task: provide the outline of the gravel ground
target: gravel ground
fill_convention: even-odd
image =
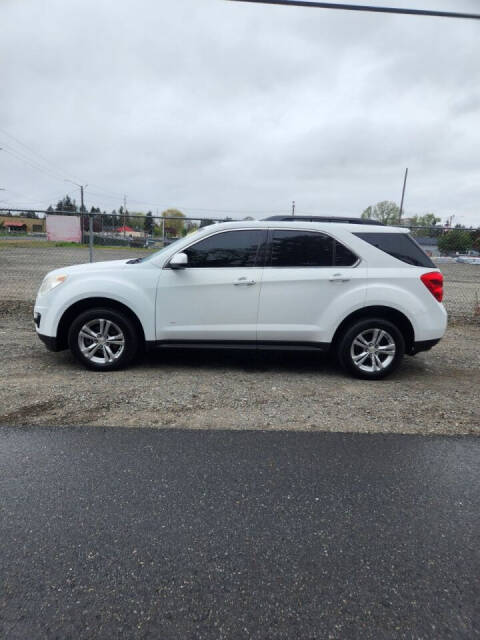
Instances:
[[[32,321],[15,312],[0,316],[0,347],[2,355],[0,378],[0,425],[55,425],[152,426],[156,427],[305,430],[446,434],[480,434],[480,326],[460,325],[450,327],[444,340],[430,352],[405,358],[403,367],[389,379],[375,383],[356,380],[346,376],[327,358],[318,354],[256,354],[248,352],[153,352],[128,370],[107,374],[89,372],[76,364],[68,351],[55,354],[47,351],[35,334]]]

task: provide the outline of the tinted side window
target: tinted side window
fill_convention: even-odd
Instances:
[[[376,233],[363,232],[355,234],[356,236],[388,254],[410,265],[430,268],[431,267],[435,268],[434,264],[417,243],[406,233]]]
[[[335,241],[335,246],[334,265],[337,266],[345,266],[345,267],[354,265],[358,259],[356,255],[352,253],[349,249],[337,241]]]
[[[279,230],[272,233],[271,267],[328,267],[333,265],[333,239],[321,233],[313,232],[288,230],[282,231]]]
[[[266,236],[266,231],[258,230],[246,230],[244,231],[229,231],[216,234],[198,242],[184,251],[188,257],[188,266],[197,268],[226,267],[254,267],[260,247],[264,243]]]

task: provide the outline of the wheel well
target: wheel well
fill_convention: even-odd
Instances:
[[[142,325],[138,317],[130,308],[123,304],[114,300],[106,298],[87,298],[79,301],[72,305],[65,311],[60,320],[57,331],[57,338],[58,344],[61,349],[66,349],[68,346],[68,331],[74,319],[82,312],[95,307],[101,306],[120,311],[127,315],[137,328],[139,337],[141,341],[145,342],[145,336]]]
[[[401,332],[405,340],[406,352],[408,353],[413,346],[414,340],[414,329],[409,319],[404,314],[399,311],[389,307],[379,306],[372,306],[360,309],[354,312],[345,318],[336,330],[334,337],[332,341],[332,345],[336,345],[346,329],[354,322],[363,318],[370,317],[380,317],[389,321],[396,325]]]

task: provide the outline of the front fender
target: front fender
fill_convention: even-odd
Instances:
[[[104,277],[97,274],[85,275],[79,278],[74,278],[64,287],[62,286],[52,292],[56,294],[54,299],[48,304],[44,327],[42,331],[52,336],[56,336],[60,321],[65,312],[76,303],[89,298],[105,298],[123,304],[135,314],[142,325],[146,340],[155,340],[155,309],[156,287],[158,279],[158,271],[152,273],[149,283],[147,273],[143,272],[146,281],[142,281],[142,288],[137,283],[125,278],[124,274],[118,277],[111,275]],[[39,300],[39,308],[43,302]]]

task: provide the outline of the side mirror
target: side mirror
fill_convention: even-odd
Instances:
[[[188,258],[187,254],[183,252],[179,252],[173,256],[169,263],[170,268],[175,269],[181,269],[185,268],[188,264]]]

